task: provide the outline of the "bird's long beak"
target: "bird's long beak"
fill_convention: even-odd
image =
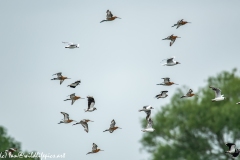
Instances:
[[[176,85],[180,85],[175,83],[174,83]]]

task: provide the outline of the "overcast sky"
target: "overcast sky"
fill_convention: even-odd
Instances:
[[[137,112],[142,106],[150,104],[154,107],[153,114],[163,105],[169,102],[177,88],[186,85],[195,91],[207,84],[205,80],[210,76],[214,76],[224,70],[231,71],[234,67],[239,68],[240,50],[239,40],[240,34],[240,0],[229,1],[223,0],[204,0],[200,1],[184,0],[167,1],[161,0],[144,1],[140,0],[103,0],[99,1],[85,0],[44,0],[38,1],[26,0],[22,1],[0,0],[0,17],[1,21],[0,38],[0,62],[1,83],[0,102],[1,110],[0,123],[7,128],[9,134],[22,143],[23,150],[43,152],[53,154],[59,154],[66,153],[66,160],[78,160],[109,159],[120,160],[124,159],[133,160],[147,160],[150,155],[144,152],[140,152],[141,145],[139,141],[143,134],[140,121],[146,114]],[[84,97],[89,95],[94,96],[97,110],[91,113],[83,112],[87,107],[87,99],[78,100],[72,106],[70,101],[62,101],[71,93]],[[84,132],[82,125],[74,126],[70,124],[56,124],[64,117],[59,112],[67,112],[71,118],[77,121],[86,118],[93,120],[89,125],[89,133]],[[182,64],[172,67],[162,66],[160,62],[164,59],[173,56]],[[59,81],[52,81],[52,73],[62,72],[64,76],[72,78],[59,85]],[[105,18],[107,9],[111,10],[113,14],[122,18],[111,22],[98,23]],[[181,85],[172,87],[157,86],[156,84],[162,82],[164,76]],[[116,125],[123,128],[111,134],[103,131],[108,128],[112,119],[116,120]],[[81,44],[79,49],[65,49],[61,41],[68,41]],[[171,48],[168,41],[161,41],[166,37],[172,34],[182,37],[176,40]],[[177,29],[170,27],[181,19],[193,22]],[[85,156],[92,148],[92,142],[105,152]],[[158,100],[153,97],[163,90],[169,90],[168,98]],[[82,83],[74,89],[66,86],[75,81],[81,79]]]

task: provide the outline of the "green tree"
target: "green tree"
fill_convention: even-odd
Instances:
[[[21,149],[21,144],[13,139],[13,138],[7,135],[7,132],[5,128],[0,126],[0,155],[1,153],[0,158],[0,160],[2,159],[5,160],[40,160],[40,158],[20,158],[20,155],[19,158],[9,158],[9,156],[6,157],[5,149],[6,150],[10,148],[17,148],[17,150],[19,150],[13,154],[14,155],[18,155],[19,153],[18,151],[19,151],[24,155],[28,155],[32,154],[25,151],[24,153]],[[32,152],[35,153],[37,152]]]
[[[232,72],[227,72],[225,71],[219,74],[215,77],[208,78],[206,87],[202,88],[197,91],[198,97],[196,97],[181,99],[180,97],[186,93],[189,88],[183,87],[182,89],[178,89],[175,95],[171,99],[171,103],[161,107],[161,108],[153,117],[153,127],[155,131],[151,133],[144,133],[141,142],[144,149],[151,154],[151,159],[156,160],[222,160],[229,159],[229,155],[223,153],[228,149],[225,145],[226,142],[238,143],[236,145],[240,148],[239,142],[240,138],[240,107],[235,103],[240,101],[240,78],[236,74],[237,70],[233,68]],[[215,102],[211,102],[215,95],[213,91],[208,86],[213,86],[221,89],[222,93],[228,98],[223,101]],[[146,120],[142,120],[143,128],[146,124]]]

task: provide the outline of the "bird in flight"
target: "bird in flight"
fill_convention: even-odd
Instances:
[[[67,96],[70,96],[70,99],[66,99],[63,101],[71,100],[72,101],[71,105],[73,105],[74,102],[79,99],[85,99],[80,97],[81,96],[75,96],[75,93],[72,94]]]
[[[170,78],[166,77],[167,78],[161,78],[164,79],[164,82],[156,85],[159,85],[170,86],[174,84],[177,85],[179,85],[173,82],[170,82]]]
[[[108,21],[112,21],[116,19],[116,18],[121,19],[120,17],[114,16],[113,15],[111,12],[112,11],[107,10],[106,13],[107,13],[106,18],[106,20],[102,20],[100,23]]]
[[[143,106],[143,109],[139,110],[139,112],[143,111],[147,114],[146,119],[147,120],[148,120],[151,114],[151,109],[155,109],[150,105],[146,106]]]
[[[209,86],[209,88],[211,88],[215,93],[215,98],[211,100],[213,101],[211,102],[219,101],[221,101],[227,98],[223,96],[225,95],[221,95],[221,90],[218,88],[213,87]]]
[[[180,97],[183,98],[187,97],[191,97],[195,95],[197,95],[192,93],[194,91],[191,89],[190,88],[186,95]]]
[[[70,79],[70,78],[62,76],[62,72],[58,72],[58,73],[52,75],[57,75],[57,78],[50,79],[53,80],[60,80],[60,86],[62,84],[65,79]]]
[[[63,123],[67,124],[72,122],[75,120],[69,119],[69,114],[68,114],[64,112],[59,112],[64,115],[64,119],[57,124],[59,124]]]
[[[89,154],[96,153],[100,151],[105,151],[97,148],[99,147],[94,143],[93,142],[92,152],[89,152],[85,155]]]
[[[116,122],[115,122],[114,118],[111,122],[109,129],[104,130],[103,132],[109,131],[111,133],[115,132],[114,131],[114,130],[119,129],[123,129],[119,127],[115,127]]]
[[[180,20],[175,24],[171,27],[173,27],[177,26],[176,29],[180,28],[179,27],[184,25],[188,23],[192,23],[190,22],[185,21],[182,19]]]
[[[77,81],[76,81],[73,83],[67,86],[73,88],[74,88],[80,84],[82,82],[79,80]]]
[[[166,98],[168,96],[167,93],[169,91],[160,91],[162,92],[154,97],[158,99],[161,98]]]
[[[224,145],[228,146],[229,150],[224,152],[227,153],[231,155],[233,159],[234,158],[238,157],[238,156],[240,152],[240,150],[235,147],[237,146],[233,143],[227,143]]]
[[[172,58],[168,58],[161,61],[167,60],[165,61],[167,62],[162,65],[164,66],[173,66],[179,64],[181,64],[173,59],[176,57],[170,57]]]
[[[98,110],[93,106],[95,105],[95,101],[93,97],[91,96],[87,96],[88,100],[88,109],[84,109],[86,113],[87,112],[93,112],[94,110]]]
[[[13,153],[17,151],[17,148],[10,148],[6,150],[5,149],[5,153],[7,153],[9,157],[11,157]]]
[[[68,45],[64,47],[66,48],[73,49],[75,48],[79,48],[79,44],[75,44],[71,42],[61,42],[66,44]]]
[[[74,124],[73,125],[81,124],[84,128],[84,129],[88,134],[89,129],[88,126],[88,122],[94,122],[88,119],[84,119],[82,120],[81,121]]]
[[[170,44],[171,47],[177,38],[181,38],[182,37],[174,36],[173,34],[171,35],[166,38],[162,39],[163,40],[170,40],[171,41]]]

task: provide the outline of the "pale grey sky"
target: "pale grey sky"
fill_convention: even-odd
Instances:
[[[137,111],[144,105],[151,104],[155,109],[152,114],[156,113],[161,106],[169,102],[177,87],[187,85],[195,91],[200,87],[204,86],[208,76],[213,76],[225,69],[229,71],[235,67],[239,68],[240,50],[239,40],[240,34],[239,8],[240,1],[236,0],[228,1],[224,0],[200,1],[184,0],[167,1],[159,0],[146,1],[140,0],[106,0],[98,1],[64,0],[38,1],[26,0],[22,1],[2,0],[0,4],[0,17],[1,21],[0,38],[1,47],[0,52],[1,89],[0,98],[1,114],[0,118],[1,124],[8,129],[8,133],[21,143],[24,150],[33,150],[46,153],[55,154],[65,153],[68,160],[114,159],[145,160],[150,156],[146,153],[140,151],[141,145],[139,141],[142,136],[140,120],[146,115]],[[71,93],[85,97],[90,94],[95,97],[97,111],[85,114],[84,110],[87,106],[87,100],[78,100],[72,107],[69,101],[62,101]],[[82,126],[62,125],[57,124],[63,117],[60,113],[61,111],[69,113],[70,117],[78,121],[85,118],[92,119],[94,123],[89,123],[89,133],[84,132]],[[160,61],[173,55],[182,64],[172,67],[162,67]],[[155,85],[161,82],[163,77],[169,77],[181,86],[164,87]],[[59,86],[59,81],[51,81],[52,74],[59,72],[71,78]],[[122,18],[112,22],[98,23],[106,17],[106,9],[111,10],[113,14]],[[123,129],[116,131],[112,134],[102,132],[109,127],[112,118]],[[68,41],[80,44],[80,48],[72,50],[65,49],[61,41]],[[91,151],[93,141],[105,152],[86,156],[87,152]],[[180,19],[184,19],[193,22],[177,29],[170,27]],[[161,41],[166,37],[172,34],[180,36],[170,48],[169,41]],[[169,90],[169,97],[158,100],[153,97],[162,90]],[[81,85],[73,89],[66,86],[78,79],[82,81]]]

